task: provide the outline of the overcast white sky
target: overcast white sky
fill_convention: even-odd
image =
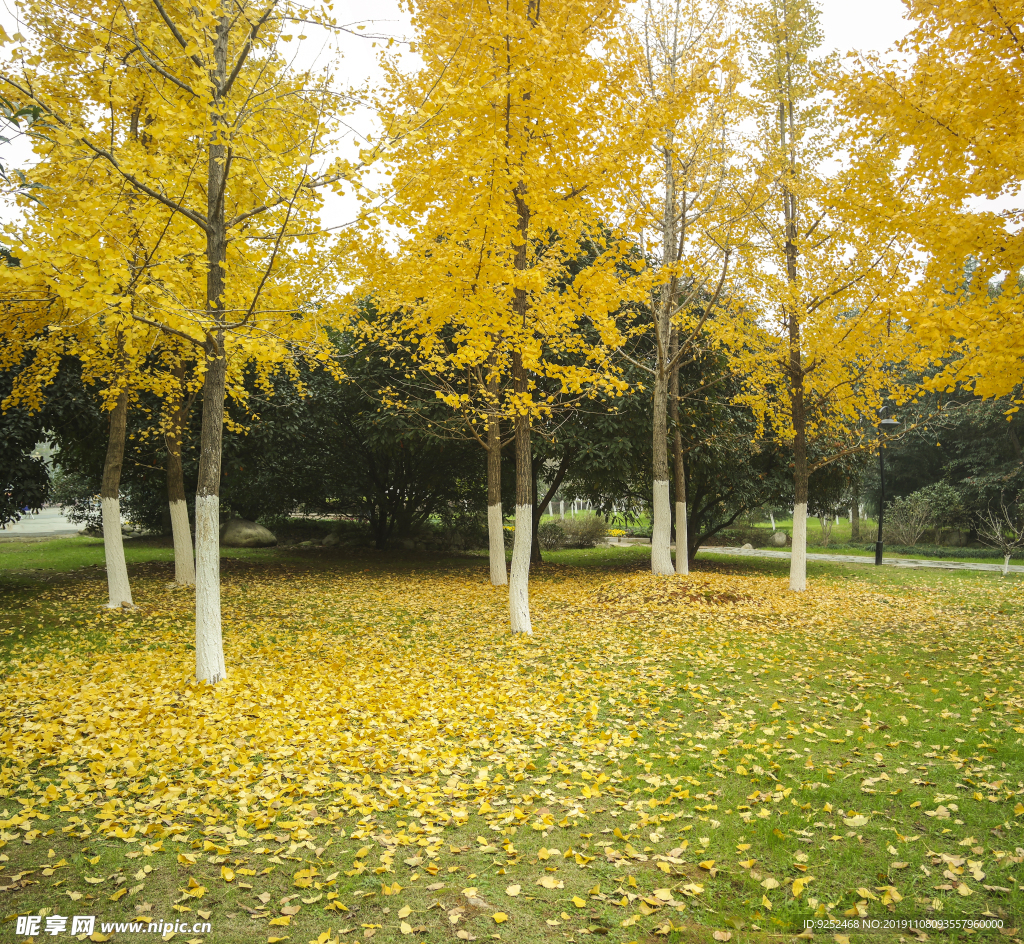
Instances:
[[[901,0],[821,0],[826,49],[886,50],[905,33],[907,25],[902,16],[904,8]],[[408,19],[395,0],[373,0],[372,4],[355,0],[336,0],[335,11],[340,23],[366,23],[366,32],[403,37],[409,34]],[[353,86],[373,81],[379,76],[377,64],[381,43],[374,48],[372,40],[345,36],[340,42],[344,77]],[[24,166],[31,158],[31,151],[19,141],[1,147],[0,158],[5,166]],[[324,225],[333,226],[344,223],[349,215],[343,200],[331,199],[325,209]],[[13,0],[0,0],[0,21],[12,34],[17,28]],[[355,115],[356,131],[362,131],[367,118]],[[0,220],[12,218],[10,208],[0,207]],[[315,50],[307,46],[299,56],[315,55]]]

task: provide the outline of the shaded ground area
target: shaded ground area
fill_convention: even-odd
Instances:
[[[855,919],[1001,921],[1009,941],[1024,922],[1024,707],[1021,580],[980,573],[904,572],[817,565],[807,594],[787,593],[784,561],[716,561],[688,577],[652,578],[642,549],[552,553],[533,583],[534,637],[514,638],[507,632],[505,592],[488,586],[484,559],[343,552],[266,550],[223,562],[228,681],[211,691],[192,685],[192,596],[169,587],[170,562],[151,558],[131,567],[138,613],[106,612],[101,572],[19,572],[0,583],[0,630],[6,663],[0,712],[0,902],[0,940],[14,940],[14,915],[92,915],[102,922],[211,921],[210,941],[457,941],[630,941],[792,940],[808,921],[836,921],[825,940]],[[932,940],[980,939],[962,929],[922,931]],[[920,937],[880,926],[859,941]]]

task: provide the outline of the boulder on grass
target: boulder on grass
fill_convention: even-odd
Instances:
[[[264,547],[276,546],[277,538],[266,528],[258,523],[238,518],[232,518],[221,527],[220,542],[221,546],[241,548]]]
[[[330,532],[323,540],[322,544],[326,547],[338,546],[342,541],[338,532]]]
[[[786,532],[782,531],[774,531],[769,540],[770,544],[775,547],[785,547],[788,542],[788,538]]]

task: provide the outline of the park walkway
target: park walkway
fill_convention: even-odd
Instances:
[[[948,570],[1001,572],[1002,564],[978,562],[965,562],[884,557],[883,565],[907,568],[932,568]],[[762,549],[747,549],[736,547],[701,547],[697,554],[726,554],[730,555],[789,559],[790,551]],[[873,564],[873,557],[851,555],[808,553],[806,560],[838,563]],[[1024,566],[1010,565],[1008,573],[1024,573]]]
[[[28,541],[61,537],[71,537],[79,533],[81,526],[72,523],[62,514],[59,508],[47,507],[36,513],[27,514],[17,522],[0,529],[0,542],[11,541]]]

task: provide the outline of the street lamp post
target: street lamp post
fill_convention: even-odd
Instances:
[[[880,496],[878,522],[878,529],[875,553],[875,566],[883,564],[883,527],[885,492],[884,469],[884,446],[882,440],[882,434],[891,431],[899,425],[897,420],[890,418],[882,418],[878,425],[880,437],[879,451],[880,469]]]

